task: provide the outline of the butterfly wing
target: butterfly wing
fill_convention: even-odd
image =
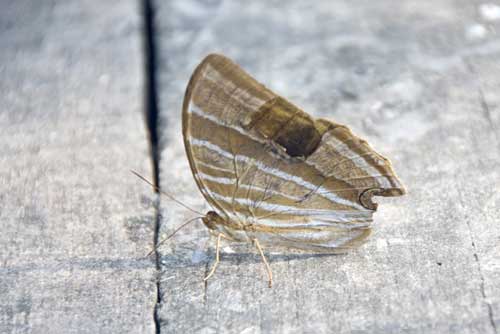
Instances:
[[[310,249],[329,249],[346,247],[364,238],[377,205],[371,201],[373,195],[390,196],[402,195],[405,191],[392,169],[390,162],[376,152],[363,140],[354,135],[347,127],[322,119],[316,120],[256,81],[230,60],[220,55],[209,55],[196,69],[187,88],[183,106],[183,132],[186,150],[194,177],[202,193],[218,214],[228,220],[235,221],[247,226],[246,233],[265,242]]]

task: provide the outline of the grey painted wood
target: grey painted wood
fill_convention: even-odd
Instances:
[[[130,168],[150,176],[147,139],[142,118],[142,64],[139,8],[135,1],[23,1],[2,2],[0,12],[0,265],[0,333],[155,333],[153,314],[156,295],[154,262],[144,258],[152,245],[154,213],[150,189],[129,173]]]
[[[275,286],[267,289],[263,267],[255,250],[248,246],[224,245],[221,263],[213,279],[204,285],[202,280],[214,259],[214,244],[201,224],[188,227],[162,248],[162,303],[159,313],[163,332],[227,333],[498,333],[500,325],[500,226],[498,217],[500,205],[500,38],[499,1],[489,5],[467,1],[225,1],[191,1],[173,2],[156,1],[159,36],[161,109],[164,118],[161,181],[163,187],[198,210],[208,210],[191,175],[182,145],[180,120],[183,92],[193,68],[209,52],[221,52],[235,60],[262,82],[314,115],[330,117],[349,126],[392,160],[396,171],[407,186],[409,193],[405,198],[380,199],[372,236],[365,245],[347,255],[333,256],[267,252],[275,275]],[[193,214],[163,199],[162,204],[162,233],[167,234]]]

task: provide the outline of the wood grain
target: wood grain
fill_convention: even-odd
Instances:
[[[0,192],[0,333],[155,333],[153,311],[156,295],[154,262],[144,257],[152,246],[154,213],[150,189],[130,173],[130,168],[149,175],[147,138],[141,116],[142,80],[138,8],[134,1],[115,1],[99,3],[92,1],[17,1],[1,3],[0,15]]]
[[[214,260],[213,243],[202,224],[187,228],[161,249],[163,269],[161,288],[163,297],[159,314],[164,332],[236,333],[498,333],[500,325],[500,228],[498,222],[500,179],[499,104],[500,69],[498,65],[500,41],[493,31],[500,29],[498,21],[485,19],[478,2],[400,2],[387,0],[381,2],[359,1],[279,2],[255,1],[251,3],[191,1],[187,4],[157,2],[160,52],[166,61],[161,64],[161,110],[169,126],[163,129],[162,186],[196,208],[205,209],[184,156],[180,135],[180,111],[184,87],[195,65],[209,52],[218,52],[228,55],[270,88],[317,117],[331,117],[340,123],[349,125],[392,160],[395,168],[409,191],[403,198],[379,200],[384,209],[375,215],[374,232],[369,242],[357,251],[347,255],[325,257],[299,254],[268,254],[275,276],[273,289],[267,288],[259,255],[249,247],[225,247],[215,279],[204,285],[202,279]],[[162,201],[162,229],[165,234],[190,216],[182,209]],[[485,34],[478,34],[477,24],[484,28]]]

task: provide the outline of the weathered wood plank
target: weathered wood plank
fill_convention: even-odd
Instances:
[[[208,52],[221,52],[234,59],[259,80],[315,116],[331,117],[338,122],[350,125],[356,133],[368,139],[378,151],[391,158],[409,193],[405,198],[380,199],[380,210],[375,216],[374,232],[367,244],[345,256],[317,256],[290,254],[269,256],[275,276],[275,286],[268,290],[259,256],[251,247],[231,245],[222,255],[221,265],[206,286],[201,282],[214,258],[213,240],[209,242],[207,230],[201,224],[186,228],[162,249],[162,330],[170,332],[225,333],[498,333],[500,326],[500,232],[498,217],[500,205],[500,105],[498,95],[500,84],[500,39],[494,33],[500,29],[500,21],[480,3],[461,1],[377,1],[317,1],[310,3],[299,1],[206,2],[193,0],[173,3],[157,2],[161,68],[161,109],[168,125],[164,130],[165,149],[162,156],[162,186],[199,210],[207,210],[191,175],[182,145],[180,119],[183,93],[191,72]],[[183,209],[163,200],[163,230],[166,234],[191,215]]]
[[[153,318],[155,295],[154,263],[144,257],[150,249],[153,238],[153,211],[149,189],[129,173],[129,169],[136,169],[144,174],[150,174],[147,138],[142,120],[142,70],[139,9],[136,1],[77,1],[15,1],[2,3],[0,13],[0,207],[0,333],[153,333],[155,329]]]

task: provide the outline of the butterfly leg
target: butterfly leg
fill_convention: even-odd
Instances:
[[[256,247],[258,250],[265,265],[268,276],[269,288],[273,287],[272,286],[272,283],[273,277],[271,268],[265,256],[258,240],[259,239],[253,239],[254,244],[255,242]]]
[[[216,258],[215,262],[212,267],[209,273],[204,279],[204,281],[207,281],[214,273],[219,262],[220,258],[220,244],[221,238],[225,238],[228,239],[224,234],[220,233],[219,233],[217,237],[216,246]]]

